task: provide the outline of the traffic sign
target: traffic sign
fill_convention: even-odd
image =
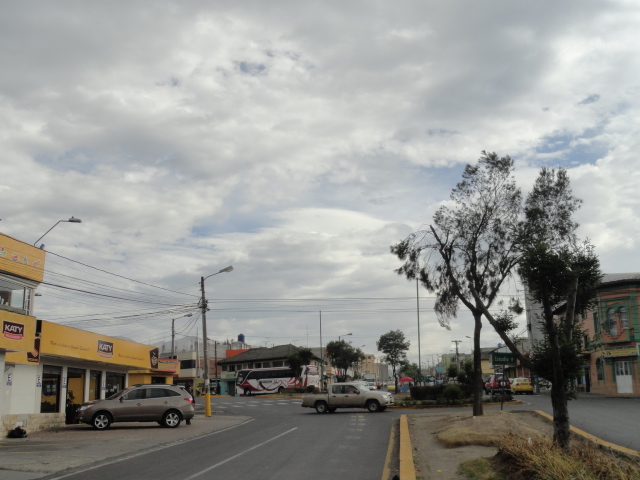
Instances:
[[[493,365],[500,365],[515,364],[515,357],[512,353],[492,352],[492,361]]]

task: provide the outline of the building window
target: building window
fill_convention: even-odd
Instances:
[[[280,367],[284,366],[284,362],[282,361],[274,361],[273,363],[273,367]]]
[[[594,327],[595,333],[599,333],[601,330],[601,325],[600,325],[598,312],[595,310],[593,311],[593,315]]]
[[[612,307],[607,310],[607,318],[609,335],[613,337],[617,337],[618,335],[618,331],[616,318],[615,311]]]
[[[124,389],[125,385],[125,373],[110,372],[106,372],[106,396],[107,398]]]
[[[598,381],[604,381],[604,361],[600,358],[599,357],[596,361],[596,365],[597,377]]]
[[[629,322],[627,310],[625,307],[621,307],[619,310],[620,319],[621,323],[621,328],[625,329],[625,328],[629,329]]]

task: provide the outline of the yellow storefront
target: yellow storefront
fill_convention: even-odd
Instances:
[[[10,429],[19,424],[33,431],[72,422],[79,405],[86,401],[105,398],[130,385],[138,383],[173,383],[173,376],[177,369],[176,362],[160,361],[158,349],[151,346],[85,331],[45,321],[37,320],[35,324],[34,335],[30,351],[24,352],[8,352],[5,356],[5,400],[2,413],[5,429]]]

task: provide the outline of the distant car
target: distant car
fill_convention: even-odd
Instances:
[[[366,386],[371,390],[377,390],[377,386],[376,382],[372,381],[368,381],[367,383],[366,381]]]
[[[88,424],[99,430],[107,429],[113,422],[158,422],[161,426],[172,428],[178,427],[182,420],[191,420],[195,414],[193,398],[182,386],[159,384],[138,384],[125,389],[106,399],[89,401],[82,404],[77,413],[77,418],[80,422]]]
[[[514,394],[524,394],[533,395],[533,386],[531,383],[530,379],[522,377],[516,377],[511,383],[511,392]]]
[[[485,385],[484,389],[486,394],[492,395],[496,392],[499,392],[503,390],[510,391],[511,384],[508,377],[501,374],[492,374],[489,378]]]

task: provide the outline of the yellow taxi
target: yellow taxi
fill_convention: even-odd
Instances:
[[[533,395],[533,386],[531,383],[530,379],[522,377],[518,377],[513,379],[511,383],[511,390],[513,394],[524,394]]]

